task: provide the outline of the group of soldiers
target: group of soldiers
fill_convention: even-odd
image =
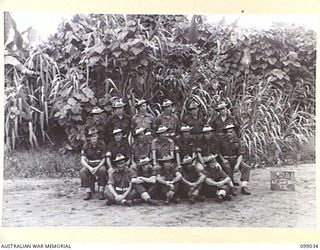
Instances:
[[[92,111],[91,121],[87,129],[87,141],[82,148],[81,157],[82,168],[80,172],[81,182],[86,191],[85,201],[92,199],[96,181],[98,185],[99,200],[107,200],[106,205],[118,204],[129,206],[143,202],[153,205],[178,203],[182,197],[188,199],[191,204],[205,201],[207,197],[214,198],[219,202],[226,200],[230,200],[239,193],[246,195],[251,195],[247,185],[249,180],[250,168],[243,160],[244,153],[239,134],[239,122],[231,115],[226,102],[222,102],[216,106],[217,115],[208,119],[203,115],[196,101],[192,101],[187,107],[188,111],[181,121],[174,111],[173,102],[167,99],[161,105],[162,113],[155,118],[147,112],[147,100],[139,100],[135,106],[137,113],[131,117],[126,114],[124,108],[126,104],[119,98],[112,103],[112,111],[104,125],[98,119],[107,111],[96,106]],[[233,178],[236,171],[241,171],[240,184]]]

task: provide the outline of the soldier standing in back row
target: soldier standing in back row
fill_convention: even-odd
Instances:
[[[131,120],[130,116],[129,116],[124,113],[124,107],[126,104],[122,102],[121,98],[120,100],[114,102],[112,108],[113,106],[113,111],[114,113],[110,118],[108,122],[107,127],[108,135],[110,136],[113,130],[116,129],[120,129],[123,131],[124,135],[124,136],[128,136],[131,130]]]
[[[142,99],[137,102],[136,107],[138,111],[138,113],[132,117],[132,131],[133,131],[137,128],[143,128],[148,129],[151,131],[153,131],[154,127],[154,120],[153,116],[147,113],[147,104],[146,100]]]
[[[231,124],[224,127],[225,136],[221,142],[220,147],[220,151],[222,160],[225,164],[229,164],[231,167],[231,172],[228,174],[233,181],[233,173],[240,170],[241,174],[241,193],[246,195],[250,195],[250,192],[247,186],[249,180],[250,172],[250,166],[243,161],[244,149],[240,140],[236,135],[235,130],[235,126]]]
[[[162,105],[163,112],[155,119],[155,126],[157,129],[160,125],[165,126],[168,128],[168,135],[170,138],[174,138],[180,128],[180,121],[178,117],[173,111],[172,105],[173,103],[171,100],[165,99]]]
[[[229,124],[233,124],[235,127],[237,134],[238,138],[240,135],[240,122],[233,116],[231,114],[228,108],[228,104],[224,102],[223,102],[219,104],[218,105],[215,110],[219,113],[209,121],[210,126],[214,129],[216,137],[220,143],[221,141],[224,136],[224,130],[225,126]]]
[[[193,128],[193,133],[197,134],[201,133],[202,129],[204,126],[206,122],[206,120],[203,114],[199,110],[199,105],[198,103],[193,101],[188,107],[189,113],[191,114],[186,115],[183,119],[183,123],[187,124],[188,125]]]

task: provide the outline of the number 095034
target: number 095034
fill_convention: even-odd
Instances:
[[[300,248],[307,249],[318,249],[318,244],[300,244]]]

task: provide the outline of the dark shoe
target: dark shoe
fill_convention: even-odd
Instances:
[[[149,199],[145,202],[148,204],[156,206],[160,204],[155,200],[151,199]]]
[[[126,206],[131,207],[133,204],[132,200],[124,200],[122,203],[122,205]]]
[[[223,201],[224,200],[224,196],[223,195],[219,195],[216,197],[216,201],[219,203]]]
[[[224,200],[229,201],[233,200],[232,199],[232,196],[229,194],[227,194],[224,198]]]
[[[108,200],[106,202],[107,207],[108,206],[115,204],[116,204],[114,201]]]
[[[241,193],[245,195],[250,195],[251,194],[248,188],[246,187],[242,187],[241,189]]]
[[[241,185],[237,182],[233,181],[233,185],[235,186],[239,186]]]
[[[138,204],[143,203],[143,199],[141,198],[136,198],[138,199],[133,199],[132,201],[133,205],[134,205]]]
[[[92,197],[91,192],[87,192],[86,197],[83,199],[86,200],[86,201],[91,199]]]
[[[104,193],[105,192],[100,192],[99,200],[105,200],[106,199]]]
[[[234,196],[237,196],[237,188],[233,187],[232,187],[230,191],[230,194]]]
[[[207,201],[206,200],[205,196],[197,196],[195,197],[196,201],[203,202]]]
[[[196,196],[192,195],[189,200],[190,204],[194,204],[196,201],[195,197]]]
[[[176,204],[180,203],[181,199],[180,201],[180,198],[174,197],[172,198],[172,202]]]

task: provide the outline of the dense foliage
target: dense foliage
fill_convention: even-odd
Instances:
[[[316,36],[314,32],[301,27],[277,24],[266,30],[247,29],[239,27],[236,22],[229,25],[223,20],[215,24],[209,24],[203,16],[194,16],[191,21],[182,15],[130,15],[76,14],[72,20],[61,23],[56,34],[38,48],[34,50],[29,47],[28,41],[24,41],[9,14],[5,13],[6,24],[5,30],[14,29],[14,35],[12,41],[5,35],[5,131],[6,149],[13,150],[18,142],[37,147],[39,143],[56,142],[54,136],[57,128],[62,128],[71,147],[76,148],[85,139],[84,122],[89,112],[94,105],[104,106],[111,96],[117,96],[122,98],[133,106],[137,98],[144,98],[151,101],[150,112],[156,116],[160,111],[160,103],[166,98],[182,101],[175,104],[182,117],[186,111],[186,106],[193,98],[201,103],[201,107],[208,117],[213,116],[215,104],[221,100],[226,100],[232,104],[234,114],[240,117],[242,122],[242,135],[247,147],[249,156],[264,160],[281,159],[286,152],[296,150],[315,133],[315,88]]]

